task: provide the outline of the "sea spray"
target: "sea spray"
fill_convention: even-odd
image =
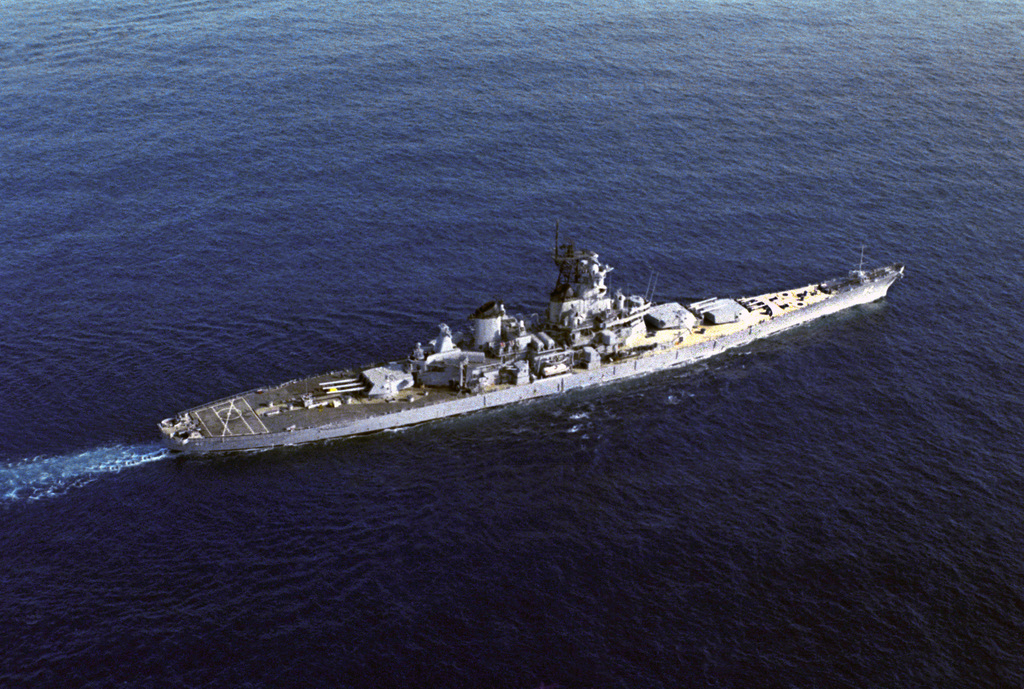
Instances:
[[[59,496],[95,481],[105,475],[118,473],[125,469],[147,463],[161,460],[169,456],[169,451],[154,443],[134,445],[117,445],[101,447],[63,455],[40,456],[24,459],[0,460],[0,494],[4,502],[35,500]]]

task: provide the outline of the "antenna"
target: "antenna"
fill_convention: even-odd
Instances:
[[[648,301],[652,301],[656,287],[659,273],[652,271],[651,275],[650,275],[647,288],[645,292],[645,299]]]

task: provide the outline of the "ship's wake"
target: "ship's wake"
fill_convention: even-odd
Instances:
[[[0,460],[0,501],[5,503],[37,500],[60,496],[72,490],[89,484],[106,475],[119,473],[125,469],[167,458],[171,453],[157,444],[119,445],[96,448],[66,455],[43,456],[14,460]]]

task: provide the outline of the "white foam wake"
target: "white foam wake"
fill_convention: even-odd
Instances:
[[[169,451],[156,444],[126,446],[117,445],[92,449],[70,454],[53,456],[41,456],[17,460],[0,460],[0,501],[5,502],[43,499],[58,496],[93,482],[105,475],[118,473],[125,469],[147,463],[162,460],[169,456]]]

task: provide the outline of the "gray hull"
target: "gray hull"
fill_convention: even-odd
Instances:
[[[297,445],[395,429],[564,393],[568,391],[605,384],[672,368],[686,366],[849,308],[884,298],[891,284],[902,275],[902,265],[874,271],[872,279],[841,284],[826,298],[800,308],[782,312],[748,326],[711,336],[696,344],[676,344],[650,350],[619,361],[609,362],[587,369],[574,369],[570,372],[518,385],[502,386],[480,392],[443,395],[436,401],[415,405],[391,404],[363,417],[274,431],[261,432],[254,419],[249,425],[254,432],[187,438],[165,437],[166,444],[173,450],[191,454],[254,450]]]

